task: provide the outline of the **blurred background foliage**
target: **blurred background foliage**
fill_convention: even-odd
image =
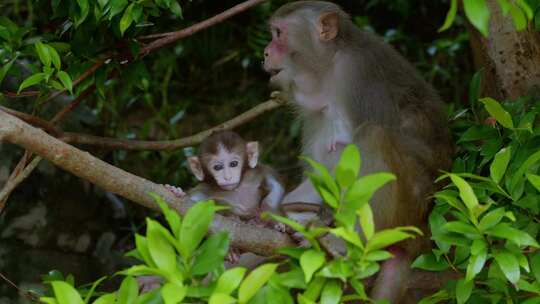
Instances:
[[[111,54],[136,54],[141,47],[134,37],[178,30],[210,17],[240,2],[227,0],[218,1],[124,0],[40,0],[36,1],[4,0],[0,3],[0,93],[0,104],[48,119],[86,88],[96,84],[96,91],[72,112],[62,124],[63,130],[120,138],[156,140],[180,138],[214,126],[266,100],[271,91],[267,84],[268,77],[261,68],[262,51],[269,38],[266,21],[273,10],[287,1],[269,1],[201,32],[172,44],[130,64],[117,60],[110,61],[73,90],[75,94],[46,101],[50,89],[67,85],[49,69],[64,70],[73,81],[99,58]],[[43,162],[27,181],[17,188],[0,220],[1,241],[22,252],[34,247],[50,251],[74,251],[96,264],[107,264],[109,268],[117,269],[110,256],[132,247],[130,236],[144,225],[143,217],[150,212],[133,204],[129,204]],[[378,33],[415,64],[425,78],[435,86],[447,103],[464,104],[468,101],[468,85],[474,71],[464,17],[458,15],[451,29],[442,33],[437,32],[445,18],[451,1],[409,0],[337,0],[361,28]],[[264,161],[272,165],[292,183],[300,177],[299,152],[300,126],[289,109],[279,109],[255,120],[238,129],[245,138],[261,141]],[[188,189],[194,183],[186,168],[185,157],[194,151],[190,148],[177,151],[145,152],[108,151],[89,147],[83,147],[93,154],[124,169],[159,183],[176,184]],[[5,232],[13,227],[14,222],[35,210],[37,206],[46,206],[48,225],[56,225],[57,229],[32,226],[31,232],[40,231],[31,242],[28,237]],[[100,274],[112,272],[106,267],[92,267],[87,260],[75,260],[69,265],[48,261],[48,268],[29,258],[36,272],[58,267],[71,272],[78,268],[81,280],[94,279]],[[4,182],[10,171],[22,155],[20,148],[0,144],[0,184]],[[39,97],[11,98],[9,92],[16,92],[25,78],[40,71],[52,77],[22,91],[39,91]],[[0,271],[8,274],[16,281],[39,281],[30,273],[24,271],[23,259],[20,255],[17,261],[0,263]],[[41,62],[34,45],[39,40],[54,48],[61,58],[61,67],[47,67]],[[77,252],[78,236],[69,247],[58,240],[59,231],[89,234],[90,244]],[[13,295],[15,291],[0,284],[0,295]],[[0,249],[0,257],[7,256],[5,249]],[[104,241],[105,232],[114,236]],[[15,231],[25,231],[22,226]]]

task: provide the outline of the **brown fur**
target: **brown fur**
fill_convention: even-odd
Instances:
[[[347,14],[335,4],[321,1],[299,1],[285,5],[276,11],[269,22],[276,27],[282,26],[287,38],[274,38],[265,51],[265,68],[269,71],[281,71],[273,76],[273,81],[288,95],[295,105],[304,124],[303,133],[303,153],[331,168],[337,163],[344,142],[337,151],[328,152],[325,148],[325,141],[336,133],[345,134],[344,138],[357,145],[362,153],[362,175],[383,171],[393,172],[397,177],[397,181],[387,185],[375,195],[371,203],[373,209],[377,230],[398,226],[413,225],[425,230],[427,216],[431,206],[431,196],[435,190],[433,182],[440,169],[449,169],[453,148],[444,113],[444,105],[433,87],[423,80],[411,64],[378,36],[361,30],[354,25]],[[405,253],[399,260],[388,264],[391,269],[381,271],[381,282],[374,290],[398,303],[408,276],[403,267],[428,244],[430,240],[426,237],[406,242],[403,246]],[[317,39],[316,33],[320,28],[321,16],[338,15],[338,34],[333,40]],[[300,186],[284,198],[284,204],[305,201],[300,191],[305,191],[306,186]],[[282,40],[287,43],[286,54],[280,53]],[[392,275],[392,267],[401,273]],[[305,196],[313,199],[311,192]],[[335,130],[339,125],[343,131]]]

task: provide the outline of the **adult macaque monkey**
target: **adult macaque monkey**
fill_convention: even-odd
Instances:
[[[440,97],[431,86],[422,79],[412,65],[379,37],[355,27],[348,15],[333,3],[318,1],[299,1],[281,6],[270,19],[272,40],[265,50],[264,68],[272,75],[270,81],[281,89],[297,108],[303,123],[303,153],[331,168],[335,166],[345,144],[354,143],[361,149],[363,160],[362,175],[385,170],[397,175],[397,182],[387,185],[371,201],[377,230],[404,225],[413,225],[425,229],[426,216],[430,208],[430,195],[434,192],[433,180],[441,169],[448,168],[451,162],[452,146]],[[403,296],[408,278],[411,260],[428,242],[427,238],[407,242],[391,249],[395,257],[382,265],[371,294],[374,299],[385,299],[398,304]],[[282,204],[299,203],[321,204],[321,200],[309,182],[305,181],[285,197]]]
[[[200,183],[186,194],[178,187],[166,186],[178,196],[187,196],[193,201],[198,201],[206,199],[213,199],[219,202],[227,204],[231,207],[230,213],[244,219],[257,219],[262,211],[270,211],[277,212],[285,191],[276,172],[271,167],[258,163],[259,153],[259,147],[258,142],[245,142],[237,133],[230,131],[221,131],[213,134],[204,140],[200,146],[198,156],[189,157],[188,162],[191,171]]]

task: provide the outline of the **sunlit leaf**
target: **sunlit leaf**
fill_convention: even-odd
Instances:
[[[187,287],[183,285],[179,285],[174,283],[168,282],[163,285],[161,289],[161,294],[165,304],[173,304],[182,303],[182,301],[185,297],[187,292]],[[130,302],[120,302],[123,303],[132,303]]]
[[[23,81],[19,87],[18,92],[19,93],[24,89],[31,86],[35,85],[41,82],[45,79],[47,75],[44,73],[38,73],[29,77]]]
[[[324,252],[320,251],[312,250],[308,250],[302,254],[300,260],[300,264],[305,275],[305,279],[307,283],[309,283],[314,273],[321,267],[322,267],[325,261],[325,256]]]
[[[458,5],[457,0],[451,0],[451,4],[444,23],[438,31],[441,32],[446,30],[449,28],[450,28],[454,21],[457,13]]]
[[[471,23],[477,29],[486,37],[487,37],[489,33],[489,29],[490,11],[487,5],[486,0],[463,0],[464,9],[467,17]]]
[[[224,272],[219,278],[217,282],[217,285],[214,292],[228,295],[232,293],[240,284],[245,275],[246,269],[242,267],[235,267]]]
[[[61,281],[52,281],[51,284],[58,304],[82,304],[84,303],[81,297],[75,288],[69,284],[65,282]]]
[[[329,280],[325,285],[322,291],[320,303],[323,304],[336,304],[340,303],[341,297],[343,292],[341,287],[338,281],[334,280]]]
[[[123,280],[117,295],[119,304],[120,303],[133,303],[137,297],[138,295],[138,286],[137,282],[133,277],[129,276],[128,276]]]
[[[506,171],[511,155],[511,147],[507,147],[502,149],[496,154],[492,163],[490,167],[490,175],[495,183],[499,183],[504,175]]]
[[[125,30],[127,30],[133,21],[132,11],[135,4],[136,3],[131,3],[124,12],[121,19],[119,24],[120,28],[120,31],[122,35],[124,34]]]
[[[474,286],[474,282],[472,281],[465,281],[465,279],[461,279],[457,282],[456,286],[456,290],[455,288],[457,303],[461,304],[462,303],[466,303],[470,296],[473,288]]]
[[[257,292],[270,278],[274,274],[278,264],[265,264],[260,266],[251,272],[241,284],[239,288],[238,295],[238,300],[240,304],[247,303]]]
[[[520,275],[520,271],[519,264],[517,259],[510,251],[503,250],[494,254],[495,259],[497,263],[503,272],[506,277],[511,283],[515,284],[519,281]]]
[[[336,174],[336,178],[340,186],[344,189],[349,187],[353,184],[357,177],[361,166],[360,153],[358,149],[355,145],[350,144],[346,146],[341,155],[340,161],[338,163],[335,169]]]
[[[487,97],[480,100],[484,104],[486,109],[490,115],[496,119],[502,126],[506,128],[513,129],[514,127],[513,121],[511,115],[495,100],[491,98]],[[485,1],[483,0],[468,0],[471,1]]]
[[[72,92],[73,86],[72,81],[70,75],[63,71],[58,71],[57,75],[66,90],[67,89],[71,94],[73,94],[73,90]]]

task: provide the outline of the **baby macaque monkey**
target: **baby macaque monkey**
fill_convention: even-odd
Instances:
[[[225,204],[231,207],[230,212],[233,215],[256,224],[261,223],[259,216],[262,211],[278,212],[280,203],[284,194],[284,188],[277,174],[271,167],[258,163],[259,153],[259,147],[258,142],[245,142],[237,133],[230,131],[220,131],[206,138],[200,146],[198,156],[188,157],[189,169],[201,183],[186,193],[181,188],[165,185],[168,189],[176,195],[182,197],[186,196],[193,201],[198,201],[206,199],[212,199],[219,203]],[[281,226],[273,226],[281,231]]]

